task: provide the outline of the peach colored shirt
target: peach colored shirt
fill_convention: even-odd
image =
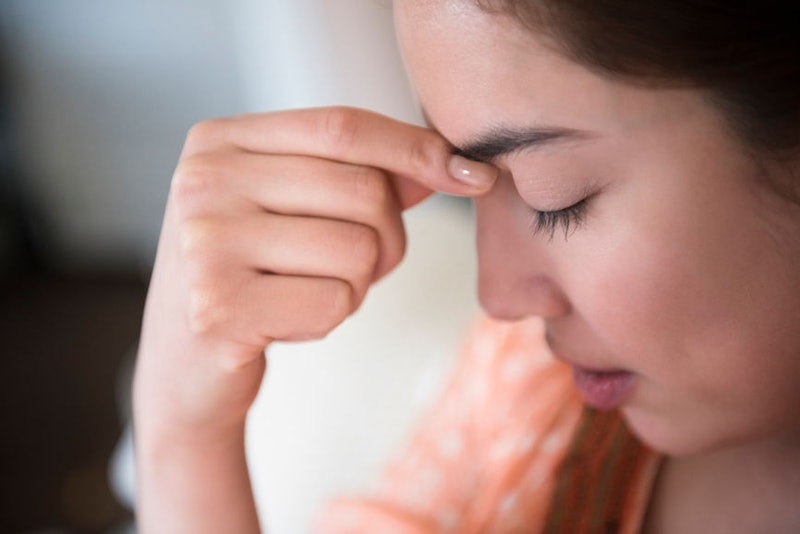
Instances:
[[[542,321],[537,319],[516,323],[501,323],[486,319],[475,327],[441,400],[424,418],[420,427],[401,457],[387,468],[375,497],[337,500],[319,518],[317,532],[332,533],[430,534],[434,533],[501,534],[544,532],[556,489],[558,469],[565,462],[584,411],[583,403],[574,390],[570,368],[553,359],[545,342]],[[646,451],[635,475],[618,532],[631,533],[639,531],[659,462],[657,454]]]

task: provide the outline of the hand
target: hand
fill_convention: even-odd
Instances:
[[[135,383],[135,415],[139,434],[195,435],[197,439],[241,427],[259,386],[265,368],[264,347],[274,340],[298,340],[322,337],[358,308],[371,284],[394,268],[402,257],[406,242],[400,213],[437,190],[456,195],[479,195],[489,190],[497,174],[493,167],[450,155],[450,145],[437,133],[364,111],[346,108],[331,108],[246,116],[201,123],[190,132],[172,183],[145,313]]]

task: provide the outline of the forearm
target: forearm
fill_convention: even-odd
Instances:
[[[260,532],[258,520],[246,464],[244,440],[244,424],[241,429],[218,437],[203,437],[197,436],[179,437],[162,435],[144,430],[136,436],[137,473],[138,479],[137,512],[138,530],[143,534],[180,534],[191,532],[196,534],[230,532],[246,534]]]
[[[307,340],[325,336],[359,307],[371,285],[398,265],[406,248],[402,212],[437,191],[475,197],[487,193],[500,172],[492,166],[451,155],[449,143],[437,133],[362,110],[331,108],[244,116],[201,123],[190,131],[173,179],[146,306],[134,390],[134,420],[138,461],[140,526],[143,533],[247,533],[259,530],[244,454],[244,419],[259,389],[265,368],[264,347],[274,340]]]

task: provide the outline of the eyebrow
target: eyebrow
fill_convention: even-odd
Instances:
[[[473,160],[489,162],[498,157],[512,154],[524,150],[540,148],[547,145],[589,138],[589,132],[565,128],[549,127],[496,127],[459,147],[453,146],[453,153]]]
[[[525,150],[538,148],[548,145],[564,142],[586,139],[592,136],[592,132],[560,127],[521,127],[495,126],[486,133],[471,140],[465,145],[460,147],[452,145],[451,150],[453,154],[462,156],[476,161],[491,162],[496,158]],[[426,125],[441,134],[431,120],[425,108],[421,107],[421,115]]]

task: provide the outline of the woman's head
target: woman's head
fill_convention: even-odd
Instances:
[[[785,99],[779,104],[749,89],[755,81],[724,64],[723,53],[710,65],[731,73],[722,86],[680,73],[640,54],[634,62],[585,45],[602,37],[585,26],[610,27],[597,10],[616,8],[617,2],[482,2],[474,0],[404,0],[395,2],[398,36],[409,74],[431,124],[467,156],[494,161],[504,172],[493,191],[476,201],[481,300],[490,314],[511,319],[535,314],[545,316],[550,344],[557,355],[572,364],[594,370],[631,371],[637,383],[622,408],[636,432],[655,447],[680,455],[763,438],[800,434],[800,327],[800,207],[764,184],[787,184],[798,171],[796,104]],[[616,40],[638,42],[643,49],[655,48],[651,56],[669,55],[645,41],[653,30],[632,15],[639,3],[618,2],[627,6],[627,37],[616,35]],[[774,115],[778,106],[794,114],[790,121]],[[657,11],[669,2],[642,2]],[[746,89],[747,98],[733,96]]]

